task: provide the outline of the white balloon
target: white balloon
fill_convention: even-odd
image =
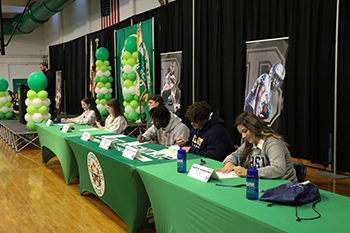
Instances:
[[[131,95],[135,95],[136,94],[136,90],[137,90],[135,86],[130,86],[128,90],[128,91]]]
[[[99,77],[102,77],[103,75],[103,71],[97,71],[96,75]]]
[[[125,107],[125,112],[129,114],[131,112],[135,110],[130,106],[129,105]]]
[[[123,67],[123,71],[128,74],[129,73],[134,70],[133,69],[130,65],[126,65]]]
[[[106,87],[102,87],[104,88],[101,88],[101,93],[103,94],[107,94],[108,93],[108,89]]]
[[[104,72],[103,75],[107,77],[111,76],[111,72],[108,70]]]
[[[32,99],[31,101],[28,97],[25,101],[25,105],[28,106],[32,105]]]
[[[50,99],[49,98],[45,98],[47,99],[42,100],[42,104],[47,107],[49,107],[51,103]]]
[[[33,121],[37,123],[40,123],[43,119],[43,115],[39,113],[35,113],[32,117]]]
[[[46,120],[51,119],[51,114],[50,113],[46,113],[43,117],[43,120]]]
[[[124,87],[123,88],[123,96],[125,96],[125,94],[129,93],[128,92],[128,88]]]
[[[9,109],[7,110],[12,112],[13,111],[13,107],[12,106],[8,108]]]
[[[9,111],[7,106],[3,106],[0,110],[1,112],[6,113]]]
[[[141,106],[141,114],[145,112],[145,107]]]
[[[113,89],[112,88],[108,88],[108,93],[112,93],[113,91]]]
[[[103,106],[102,104],[98,104],[97,107],[98,110],[100,110],[104,107]]]
[[[134,65],[132,68],[132,71],[136,72],[137,66],[138,65]]]
[[[34,120],[32,119],[32,115],[31,115],[28,113],[26,113],[24,117],[27,122]]]
[[[6,97],[1,97],[0,100],[2,103],[6,103],[8,101]]]
[[[96,94],[101,93],[101,89],[97,87],[95,89],[95,93],[98,93]]]
[[[35,98],[32,102],[33,105],[38,108],[39,107],[43,105],[42,100],[39,98]]]
[[[11,101],[12,99],[10,95],[8,95],[7,97],[6,95],[7,101]]]

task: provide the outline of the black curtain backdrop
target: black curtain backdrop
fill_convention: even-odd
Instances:
[[[235,144],[240,144],[240,137],[233,125],[235,119],[242,111],[245,97],[246,65],[246,41],[283,37],[289,37],[289,51],[286,66],[287,74],[284,84],[285,105],[280,120],[283,126],[279,133],[291,144],[290,149],[293,157],[308,159],[315,163],[328,165],[329,137],[333,130],[334,96],[334,68],[336,0],[316,0],[312,1],[298,0],[195,0],[195,101],[205,100],[211,105],[214,113],[225,120],[225,126],[229,131]],[[64,76],[67,86],[67,97],[71,100],[68,104],[77,104],[66,109],[74,114],[80,107],[80,101],[86,88],[77,81],[83,77],[89,78],[89,40],[99,37],[101,46],[114,50],[113,30],[128,26],[131,18],[134,24],[154,17],[155,71],[155,92],[160,91],[160,53],[179,51],[183,51],[182,84],[182,118],[189,126],[189,122],[184,117],[185,110],[192,102],[192,0],[178,0],[128,19],[117,25],[88,35],[85,43],[82,38],[65,44],[64,62]],[[346,106],[342,108],[338,107],[338,142],[337,146],[338,170],[349,171],[348,161],[345,154],[347,124],[346,123],[348,97],[346,89],[349,85],[348,72],[349,62],[346,57],[349,47],[346,42],[350,39],[350,34],[346,28],[349,21],[350,3],[342,0],[340,9],[339,72],[338,106]],[[84,67],[74,64],[80,52]],[[86,44],[82,47],[78,41]],[[74,50],[75,54],[67,53]],[[84,54],[87,47],[88,55]],[[56,53],[53,48],[51,52]]]
[[[86,73],[86,66],[89,64],[86,64],[86,35],[64,44],[64,63],[63,76],[65,91],[65,99],[63,100],[66,105],[66,110],[68,114],[76,114],[84,112],[81,106],[81,99],[85,97],[85,93],[88,89],[89,74]]]

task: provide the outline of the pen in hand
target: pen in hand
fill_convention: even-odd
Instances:
[[[240,157],[238,154],[238,166],[241,166]]]

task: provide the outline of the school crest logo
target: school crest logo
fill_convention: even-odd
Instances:
[[[90,179],[92,185],[95,191],[98,196],[103,196],[105,191],[105,184],[103,172],[100,164],[96,156],[91,152],[89,152],[87,158],[87,163]]]

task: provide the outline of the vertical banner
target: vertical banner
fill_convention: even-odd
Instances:
[[[160,92],[162,97],[163,97],[164,103],[168,110],[178,115],[179,116],[181,108],[181,75],[182,55],[182,51],[177,51],[179,52],[163,53],[161,55],[161,88]]]
[[[118,81],[116,88],[118,91],[118,98],[124,109],[124,114],[129,121],[146,121],[149,116],[147,104],[146,102],[149,95],[153,94],[153,20],[151,19],[129,27],[116,31],[116,44],[117,76],[116,80]]]
[[[247,61],[246,65],[247,71],[247,77],[246,82],[244,111],[253,113],[263,119],[271,127],[275,122],[274,129],[279,128],[278,124],[276,123],[283,110],[284,99],[283,92],[283,83],[286,77],[286,72],[285,67],[288,50],[288,37],[286,38],[280,38],[264,40],[246,42],[247,50]]]

